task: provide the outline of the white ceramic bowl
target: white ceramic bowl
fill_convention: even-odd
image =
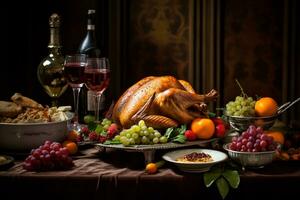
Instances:
[[[242,152],[230,150],[229,147],[230,143],[224,145],[224,149],[228,152],[229,157],[234,161],[245,167],[252,167],[259,168],[271,163],[276,155],[276,151],[272,151],[256,152]]]
[[[70,113],[67,120],[62,121],[58,122],[36,123],[0,123],[0,149],[4,151],[13,152],[22,152],[29,151],[34,148],[36,148],[43,144],[47,140],[61,142],[66,138],[68,131],[68,126],[72,118],[73,114]]]
[[[173,151],[167,153],[163,155],[163,159],[174,164],[181,170],[185,172],[203,172],[207,171],[214,165],[220,162],[224,161],[228,158],[226,154],[222,152],[214,150],[208,149],[183,149],[179,150]],[[212,157],[213,161],[209,162],[183,162],[177,161],[177,159],[193,152],[200,153],[204,153],[208,154]]]

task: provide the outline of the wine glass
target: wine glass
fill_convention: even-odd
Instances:
[[[88,58],[87,61],[87,65],[84,71],[84,78],[86,87],[93,92],[95,104],[96,105],[95,114],[95,121],[99,123],[99,118],[100,102],[101,96],[108,86],[110,81],[110,69],[109,62],[108,58],[102,57],[104,58]]]
[[[78,121],[78,113],[79,97],[80,91],[84,83],[84,74],[85,68],[87,64],[87,56],[84,54],[75,54],[73,55],[66,55],[64,63],[64,73],[66,78],[69,85],[72,89],[73,91],[74,107],[75,113],[73,121],[73,129],[79,131],[80,131],[81,127]]]

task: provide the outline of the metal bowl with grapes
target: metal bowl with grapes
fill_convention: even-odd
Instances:
[[[268,129],[273,126],[273,125],[278,117],[278,115],[271,116],[265,117],[251,117],[233,116],[229,116],[225,114],[224,115],[224,116],[226,120],[234,130],[241,132],[247,130],[247,129],[250,125],[261,126],[264,130]]]
[[[263,167],[268,164],[272,163],[272,162],[276,155],[276,150],[272,151],[254,152],[243,152],[231,150],[229,147],[230,143],[229,144],[225,144],[223,147],[228,153],[229,157],[234,161],[238,163],[244,167],[252,167],[259,168]]]
[[[297,102],[300,101],[300,97],[295,100],[291,102],[288,102],[280,106],[275,114],[271,116],[262,117],[254,116],[249,116],[248,112],[246,116],[243,116],[229,115],[233,112],[228,112],[225,108],[223,111],[224,117],[227,122],[228,120],[228,122],[233,129],[240,132],[245,131],[250,125],[261,126],[264,130],[268,129],[273,126],[277,118],[289,108]],[[252,110],[250,114],[254,115],[254,110]]]

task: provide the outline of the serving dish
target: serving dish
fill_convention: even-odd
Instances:
[[[145,163],[148,163],[153,161],[156,150],[163,150],[179,148],[191,146],[195,146],[206,147],[210,144],[215,142],[220,138],[210,138],[212,139],[204,140],[188,141],[183,144],[179,143],[170,142],[162,144],[144,145],[139,145],[125,146],[121,144],[108,144],[96,143],[95,146],[104,151],[108,148],[111,149],[117,149],[126,151],[131,152],[142,152],[144,155],[145,159]]]
[[[268,164],[272,163],[276,155],[276,150],[272,151],[254,152],[244,152],[236,151],[229,149],[229,147],[230,143],[226,144],[222,147],[228,152],[229,157],[234,161],[238,163],[244,167],[261,168]]]
[[[169,162],[174,164],[181,170],[185,172],[205,172],[209,170],[212,166],[218,163],[225,161],[228,157],[224,152],[208,149],[192,148],[194,149],[184,149],[172,151],[167,153],[163,155],[163,159]],[[204,153],[210,155],[212,159],[212,161],[206,162],[185,162],[177,161],[177,159],[193,152],[200,153]]]
[[[68,131],[68,127],[70,123],[74,113],[66,112],[67,119],[62,121],[54,122],[32,123],[0,123],[0,149],[5,152],[26,152],[43,144],[45,140],[61,142],[66,138]]]
[[[277,118],[289,108],[299,101],[300,101],[300,97],[291,102],[288,102],[284,104],[279,107],[276,114],[272,116],[260,117],[255,116],[251,117],[231,116],[227,115],[226,109],[223,111],[225,119],[229,122],[230,126],[235,130],[241,132],[247,130],[250,125],[260,126],[261,127],[265,130],[266,130],[272,127],[274,124]]]
[[[260,126],[265,130],[266,130],[273,126],[275,122],[278,117],[278,115],[271,116],[265,117],[247,117],[233,116],[229,116],[225,114],[224,115],[225,119],[229,122],[230,126],[235,130],[241,132],[247,130],[250,125]]]

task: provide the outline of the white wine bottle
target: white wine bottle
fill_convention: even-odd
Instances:
[[[50,32],[50,40],[48,46],[49,52],[48,56],[43,59],[38,66],[37,72],[37,76],[40,83],[43,87],[45,91],[52,99],[52,106],[57,106],[58,102],[58,98],[65,92],[68,86],[63,74],[63,66],[64,58],[61,52],[62,47],[60,41],[60,27],[61,21],[59,16],[55,13],[50,16],[49,20]]]

